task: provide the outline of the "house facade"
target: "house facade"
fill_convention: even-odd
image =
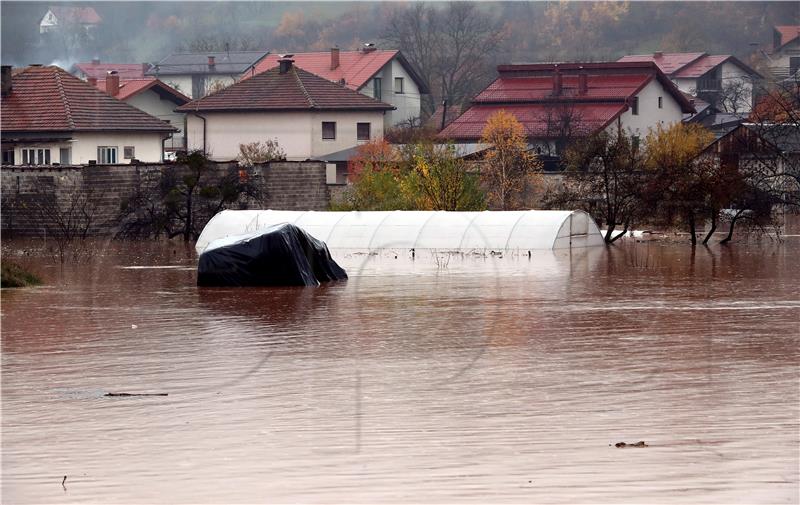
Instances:
[[[439,138],[460,143],[478,143],[489,117],[501,110],[512,113],[524,128],[532,150],[544,156],[560,156],[569,141],[603,131],[621,130],[643,139],[651,128],[681,121],[684,114],[695,112],[690,102],[653,62],[609,62],[596,63],[528,64],[498,66],[498,78],[473,99],[469,108],[439,133]]]
[[[186,150],[185,134],[184,136],[186,114],[174,111],[176,108],[190,101],[190,99],[158,79],[152,78],[130,79],[122,82],[117,72],[111,71],[102,79],[89,78],[88,82],[109,95],[133,106],[140,110],[169,124],[177,129],[164,143],[164,148],[168,158],[172,158],[176,152]]]
[[[163,142],[177,130],[161,120],[104,93],[60,68],[52,66],[32,66],[12,72],[11,67],[2,66],[2,105],[0,121],[3,165],[104,164],[123,164],[138,160],[144,162],[159,162],[163,160]]]
[[[639,55],[630,55],[622,57],[618,62],[654,62],[677,86],[681,91],[700,98],[723,112],[747,114],[752,109],[754,83],[763,77],[760,74],[733,56],[729,55],[709,55],[705,53],[670,53],[656,52],[651,54]]]
[[[399,50],[379,50],[369,45],[358,51],[342,51],[336,47],[328,51],[291,54],[296,66],[333,82],[339,83],[350,89],[392,105],[394,109],[387,112],[384,118],[384,128],[400,125],[419,125],[421,113],[421,95],[429,93],[424,81]],[[243,79],[278,66],[279,56],[271,54],[258,63],[249,74],[244,74]]]
[[[767,55],[767,63],[774,79],[778,81],[797,77],[800,70],[800,25],[786,25],[782,26],[775,26],[773,30],[773,39],[772,46]]]
[[[252,71],[253,67],[268,55],[268,51],[230,51],[226,52],[192,53],[179,53],[173,54],[161,60],[150,68],[144,75],[159,79],[191,99],[201,98],[212,92],[228,86],[239,81],[242,75]]]
[[[240,144],[276,140],[290,161],[321,159],[324,155],[352,147],[383,136],[384,115],[392,106],[369,97],[296,67],[291,59],[281,59],[278,66],[235,84],[212,95],[188,103],[176,109],[187,115],[187,146],[189,150],[202,149],[213,159],[223,161],[238,158]]]

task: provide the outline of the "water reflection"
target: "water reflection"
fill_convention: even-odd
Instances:
[[[80,502],[283,502],[598,502],[716,503],[798,501],[798,436],[799,244],[697,248],[658,243],[635,243],[607,249],[512,256],[453,256],[445,262],[423,253],[367,256],[344,252],[337,259],[349,272],[350,280],[317,288],[241,289],[196,288],[192,252],[173,246],[108,244],[88,262],[60,268],[47,261],[29,260],[45,274],[47,286],[2,294],[3,503]],[[167,392],[167,397],[105,398],[106,391]],[[619,450],[608,444],[646,440],[649,448]],[[66,473],[66,492],[59,485]]]

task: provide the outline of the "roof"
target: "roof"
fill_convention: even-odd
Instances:
[[[339,64],[337,68],[331,70],[331,51],[297,53],[292,55],[295,65],[317,75],[334,82],[339,82],[344,79],[345,86],[351,89],[358,90],[367,84],[371,78],[379,72],[394,59],[398,60],[420,89],[420,93],[429,93],[428,87],[399,50],[376,50],[366,51],[361,50],[357,51],[339,51]],[[254,67],[254,75],[269,69],[278,66],[279,55],[270,54]],[[245,80],[251,75],[244,75]]]
[[[775,26],[774,29],[778,34],[780,38],[779,42],[780,46],[772,48],[775,52],[779,50],[791,42],[800,38],[800,25],[783,25],[781,26]]]
[[[202,111],[291,111],[314,110],[392,110],[393,106],[364,95],[299,68],[292,66],[286,73],[280,73],[280,68],[274,68],[232,85],[220,91],[186,104],[176,109],[183,112]]]
[[[480,139],[488,117],[501,110],[512,113],[522,125],[528,138],[553,138],[559,136],[558,128],[553,126],[553,118],[563,116],[571,118],[573,135],[588,135],[605,128],[627,109],[631,99],[653,80],[658,80],[687,114],[694,111],[691,103],[659,69],[655,64],[647,62],[619,63],[610,63],[502,65],[498,67],[499,77],[472,100],[472,106],[440,133],[438,137],[462,141]],[[555,96],[553,92],[556,69],[561,77],[562,92]],[[578,91],[581,72],[586,75],[586,91],[582,94]]]
[[[54,14],[57,19],[68,22],[75,22],[83,24],[99,24],[102,20],[93,7],[78,7],[56,6],[50,6],[49,10]]]
[[[427,127],[433,128],[438,131],[442,130],[442,119],[443,112],[446,116],[444,126],[448,125],[459,116],[465,110],[462,104],[448,104],[446,108],[446,113],[444,110],[444,106],[441,105],[437,107],[433,114],[425,121],[424,125]]]
[[[730,62],[738,66],[751,75],[762,77],[759,73],[732,55],[709,55],[705,53],[657,53],[638,55],[628,55],[621,58],[617,62],[642,62],[651,61],[657,64],[661,71],[671,78],[699,78],[714,68],[726,62]]]
[[[263,51],[239,51],[196,53],[176,53],[166,57],[157,63],[145,74],[149,76],[198,74],[242,74],[265,57],[270,52]],[[208,63],[209,57],[214,57],[215,64],[212,68]]]
[[[145,71],[151,66],[146,63],[135,63],[131,64],[125,63],[98,63],[90,62],[88,63],[75,63],[70,71],[73,73],[79,71],[89,77],[100,79],[104,79],[108,72],[113,71],[117,72],[121,81],[133,79],[141,79],[145,77]]]
[[[55,66],[27,67],[12,75],[12,93],[2,99],[2,118],[1,129],[4,134],[8,132],[127,131],[168,132],[177,131],[174,127],[134,107],[107,95],[88,83]]]
[[[163,82],[153,77],[120,82],[118,94],[114,96],[119,100],[126,100],[143,92],[151,89],[161,97],[170,100],[178,105],[182,105],[192,100],[191,99]],[[97,81],[95,85],[100,91],[106,92],[106,80],[102,79]]]

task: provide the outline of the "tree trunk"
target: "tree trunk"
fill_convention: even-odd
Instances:
[[[713,235],[717,227],[717,213],[714,213],[712,217],[711,229],[709,231],[706,235],[702,243],[705,246]]]
[[[609,241],[605,241],[609,244],[613,243],[622,237],[626,234],[629,228],[629,227],[628,223],[625,223],[623,230]]]
[[[725,244],[731,241],[734,230],[735,223],[738,219],[743,211],[744,210],[738,210],[731,220],[730,227],[727,235],[724,239],[719,242],[721,244]]]
[[[607,229],[604,239],[605,243],[610,243],[614,242],[611,239],[612,235],[615,228],[615,224],[613,225],[609,223]]]
[[[688,220],[689,228],[691,239],[691,244],[695,246],[697,242],[695,222],[695,217],[693,212],[688,213]]]

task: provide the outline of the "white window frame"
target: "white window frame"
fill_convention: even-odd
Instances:
[[[118,160],[118,146],[97,146],[97,164],[117,164]],[[111,154],[113,156],[108,156]]]
[[[394,93],[397,94],[404,94],[404,78],[402,77],[395,77],[394,80]],[[399,91],[398,88],[398,82],[399,84]]]
[[[49,148],[29,147],[21,148],[21,160],[23,165],[51,165],[51,154]]]

